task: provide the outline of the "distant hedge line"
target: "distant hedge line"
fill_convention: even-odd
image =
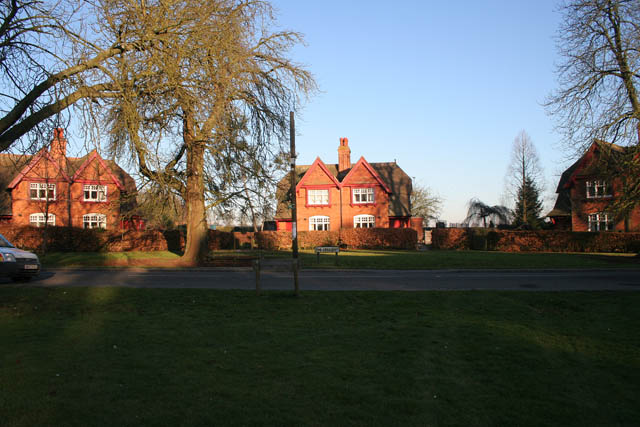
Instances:
[[[433,249],[470,250],[483,250],[513,252],[522,252],[527,251],[538,252],[640,252],[640,233],[604,232],[581,232],[545,230],[528,231],[497,230],[469,228],[452,228],[448,229],[434,229],[432,235]]]

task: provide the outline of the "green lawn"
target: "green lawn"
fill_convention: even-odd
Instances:
[[[640,415],[640,292],[529,293],[525,292],[334,292],[305,292],[299,299],[282,292],[269,292],[258,298],[251,292],[199,290],[107,288],[31,288],[0,286],[0,412],[3,426],[62,425],[68,426],[113,425],[506,425],[554,426],[637,425]]]
[[[474,251],[432,251],[354,250],[344,251],[339,254],[338,265],[335,265],[335,254],[322,254],[318,265],[316,254],[309,250],[300,251],[304,268],[350,268],[373,269],[482,269],[537,268],[640,268],[640,259],[633,254],[541,253],[513,253]],[[54,253],[45,255],[42,259],[44,267],[85,266],[135,266],[162,267],[165,261],[169,263],[178,259],[179,255],[167,251],[161,252],[86,253]],[[229,258],[236,256],[240,257],[253,255],[257,256],[258,252],[247,251],[243,252],[225,250],[212,252],[212,256]],[[292,252],[264,252],[266,257],[290,257]]]
[[[416,251],[378,251],[372,250],[364,251],[356,250],[339,253],[338,268],[410,269],[498,269],[523,268],[640,268],[640,260],[636,259],[634,254],[537,253],[513,253],[482,251],[442,251],[436,250],[420,252]],[[315,253],[304,251],[303,256],[303,263],[305,267],[335,268],[335,255],[321,254],[319,265]]]

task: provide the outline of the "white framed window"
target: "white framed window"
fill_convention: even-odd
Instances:
[[[30,200],[56,200],[56,184],[38,183],[30,183]]]
[[[375,217],[372,215],[358,215],[354,217],[354,228],[374,228],[375,226]]]
[[[353,203],[358,204],[370,203],[374,203],[374,189],[370,187],[368,188],[352,188],[353,199]]]
[[[612,197],[612,190],[610,185],[606,181],[602,180],[591,180],[586,182],[586,194],[587,198],[595,198]]]
[[[107,201],[107,185],[84,185],[83,190],[84,188],[84,201],[97,202],[103,202]]]
[[[588,219],[588,231],[594,232],[599,231],[613,231],[613,224],[608,214],[600,212],[602,213],[597,213],[589,214]]]
[[[106,215],[94,213],[83,215],[83,228],[99,228],[106,229]]]
[[[329,205],[329,189],[308,189],[308,205]]]
[[[328,231],[330,228],[330,218],[327,216],[314,216],[309,218],[309,231]]]
[[[29,216],[30,225],[37,227],[44,227],[46,223],[50,226],[55,226],[55,215],[50,213],[48,215],[44,213],[34,213]]]

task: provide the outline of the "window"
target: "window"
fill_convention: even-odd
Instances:
[[[102,214],[91,213],[83,216],[83,228],[99,228],[106,229],[106,215]]]
[[[609,231],[613,230],[613,224],[610,220],[608,213],[595,213],[593,214],[589,214],[588,221],[588,230],[592,232],[599,231]]]
[[[46,223],[50,226],[55,226],[55,215],[50,213],[47,215],[44,213],[35,213],[30,215],[29,219],[30,221],[30,225],[37,227],[44,227]]]
[[[374,188],[352,188],[353,199],[353,203],[374,203]]]
[[[328,231],[330,223],[330,218],[327,216],[314,216],[309,218],[309,231]]]
[[[56,184],[38,183],[30,183],[30,200],[56,200]]]
[[[372,215],[358,215],[354,217],[354,228],[371,228],[375,227],[375,217]]]
[[[611,197],[612,193],[611,186],[602,180],[593,180],[591,181],[586,181],[586,192],[587,198],[596,198]]]
[[[308,190],[308,205],[329,205],[329,189],[318,189],[316,190]]]
[[[84,201],[99,202],[103,202],[107,200],[107,187],[104,185],[84,185]]]

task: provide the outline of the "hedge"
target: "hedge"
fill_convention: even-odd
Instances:
[[[111,251],[115,252],[126,251],[159,251],[168,249],[167,241],[162,232],[154,230],[139,231],[131,230],[116,230],[86,229],[71,227],[47,227],[46,231],[47,241],[46,250],[52,252],[92,252]],[[16,226],[2,225],[0,229],[0,233],[17,247],[33,250],[41,250],[45,229],[28,226]]]
[[[143,231],[88,229],[55,226],[46,228],[47,241],[46,250],[52,252],[86,252],[155,251],[169,250],[179,252],[185,249],[185,233],[180,230],[161,231],[157,230],[147,230]],[[298,233],[300,248],[312,248],[318,246],[335,246],[342,244],[348,247],[370,249],[380,248],[413,249],[417,242],[417,233],[411,229],[352,229],[337,231],[303,231]],[[226,232],[209,229],[209,250],[244,248],[250,245],[252,237],[258,247],[266,250],[291,249],[291,232],[269,231],[257,233]],[[42,249],[44,229],[27,226],[0,225],[0,233],[18,247],[37,251]]]
[[[560,230],[556,231],[552,230],[520,231],[467,228],[469,229],[449,228],[451,229],[433,229],[432,240],[434,249],[472,250],[491,250],[509,252],[521,252],[525,251],[536,252],[640,252],[640,233],[604,232],[576,232]]]
[[[417,242],[417,234],[415,230],[406,228],[402,229],[367,228],[363,229],[346,229],[335,231],[298,231],[298,244],[301,249],[309,249],[319,246],[332,246],[345,245],[349,248],[358,249],[415,249]],[[292,232],[278,231],[266,231],[257,233],[256,240],[259,247],[269,250],[290,249],[292,244]]]

